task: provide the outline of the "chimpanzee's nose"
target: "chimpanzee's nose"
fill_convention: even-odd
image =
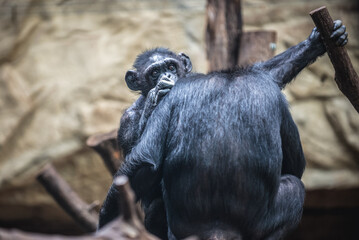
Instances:
[[[173,78],[173,74],[169,73],[165,73],[167,74],[165,75],[168,79],[172,79]]]

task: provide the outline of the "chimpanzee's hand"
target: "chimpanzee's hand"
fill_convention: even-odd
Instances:
[[[341,20],[336,20],[332,23],[334,23],[334,26],[332,35],[329,37],[334,40],[337,46],[343,46],[347,44],[348,40],[348,32],[347,34],[345,25],[343,25]],[[315,27],[310,35],[308,39],[313,42],[321,43],[322,44],[321,36],[319,32],[316,27]]]
[[[330,38],[334,40],[337,46],[343,46],[347,44],[348,40],[348,32],[347,34],[345,25],[342,24],[342,21],[338,20],[334,21],[334,28],[333,32],[330,37]]]
[[[162,77],[160,81],[157,83],[156,87],[150,90],[149,94],[148,98],[149,97],[153,106],[156,106],[160,101],[170,90],[174,85],[175,84],[174,81],[166,77]]]

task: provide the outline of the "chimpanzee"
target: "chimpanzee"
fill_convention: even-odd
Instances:
[[[179,77],[184,77],[192,71],[192,64],[189,57],[183,53],[176,54],[164,48],[157,48],[146,51],[138,56],[133,66],[136,69],[127,71],[125,78],[128,87],[132,90],[137,91],[141,91],[141,95],[135,103],[131,107],[126,110],[121,119],[120,127],[118,133],[118,141],[120,149],[122,149],[124,156],[127,156],[140,137],[146,125],[147,120],[158,103],[170,90]],[[160,198],[156,201],[151,201],[151,205],[143,203],[145,214],[145,225],[150,231],[157,235],[167,236],[167,227],[162,198]],[[106,201],[101,212],[99,226],[101,228],[105,224],[120,214],[117,208],[117,201]],[[109,195],[116,195],[116,189],[112,187],[109,192],[115,192]],[[160,194],[161,190],[158,187],[156,195]],[[115,205],[107,205],[111,203]],[[156,216],[160,214],[161,217]]]
[[[138,56],[133,66],[137,70],[128,70],[125,76],[125,81],[130,89],[136,91],[141,91],[141,95],[137,101],[124,113],[121,119],[120,128],[118,134],[118,138],[120,146],[126,155],[130,152],[133,146],[140,137],[145,126],[148,118],[157,104],[169,91],[178,79],[185,76],[192,71],[192,64],[188,56],[183,53],[176,54],[164,48],[158,48],[146,51]]]
[[[143,132],[127,156],[124,164],[117,174],[127,174],[138,199],[148,205],[163,197],[168,225],[168,238],[179,239],[195,234],[202,239],[280,239],[300,222],[305,193],[304,187],[300,179],[305,168],[305,161],[297,128],[288,109],[288,104],[279,90],[289,82],[306,66],[326,52],[318,31],[314,28],[309,38],[268,61],[245,68],[218,71],[207,74],[191,74],[178,80],[171,90],[158,104],[149,117]],[[347,43],[347,34],[345,28],[340,21],[335,21],[332,37],[340,47]],[[110,190],[102,210],[102,218],[110,219],[111,212],[117,202],[117,193]]]

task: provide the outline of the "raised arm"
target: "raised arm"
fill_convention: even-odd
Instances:
[[[296,75],[308,65],[314,62],[319,56],[323,55],[326,51],[325,47],[322,41],[320,34],[315,27],[312,32],[308,38],[299,44],[288,49],[284,52],[265,62],[257,64],[256,66],[265,70],[269,72],[273,76],[275,80],[278,84],[280,88],[284,88],[286,84],[290,82]],[[336,43],[339,46],[343,46],[348,42],[347,37],[346,28],[339,19],[334,22],[334,26],[333,33],[331,37]]]

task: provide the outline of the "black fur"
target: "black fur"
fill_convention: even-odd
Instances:
[[[318,33],[315,28],[308,39],[266,62],[256,64],[248,68],[220,71],[207,74],[193,74],[180,78],[169,93],[159,103],[149,117],[143,132],[128,152],[125,163],[118,173],[127,175],[138,199],[142,201],[146,209],[153,209],[151,205],[162,198],[166,209],[157,215],[157,219],[166,214],[168,225],[168,238],[173,239],[181,239],[195,234],[202,239],[280,239],[300,222],[305,193],[303,184],[300,179],[304,171],[305,161],[297,128],[288,109],[288,104],[280,91],[289,82],[305,67],[326,51]],[[112,214],[117,194],[112,186],[101,213],[105,217]],[[336,30],[344,28],[336,23]],[[145,63],[139,61],[138,66]],[[339,39],[343,34],[337,34]],[[346,44],[346,39],[340,43]]]
[[[304,188],[300,180],[304,169],[305,162],[297,129],[291,117],[285,100],[272,76],[256,67],[230,72],[215,72],[207,75],[197,74],[179,80],[167,96],[154,111],[149,119],[148,124],[139,142],[126,159],[126,164],[121,171],[131,178],[137,196],[141,199],[152,198],[152,190],[163,184],[163,193],[169,227],[174,236],[179,239],[192,235],[204,238],[209,230],[236,232],[246,239],[261,239],[277,232],[286,232],[296,226],[300,219],[304,198]],[[294,169],[285,165],[291,161],[296,162]]]
[[[125,112],[122,117],[120,127],[118,133],[118,140],[120,148],[126,157],[130,153],[133,147],[141,136],[147,122],[147,120],[158,103],[168,92],[179,77],[184,77],[191,71],[192,67],[190,59],[185,54],[176,54],[164,48],[157,48],[143,52],[137,57],[133,66],[135,70],[129,70],[126,74],[125,79],[130,89],[134,90],[141,91],[141,95],[137,101],[129,108]],[[158,185],[157,189],[153,189],[148,201],[142,198],[142,203],[145,213],[145,225],[149,231],[163,238],[167,238],[167,226],[162,197],[156,197],[161,195],[161,189]],[[99,229],[120,214],[117,197],[118,193],[115,187],[111,187],[108,194],[108,197],[104,203],[100,213]],[[173,64],[177,69],[170,71],[168,68],[167,64]],[[155,78],[151,76],[151,70],[159,70]],[[154,63],[155,68],[151,68]]]

